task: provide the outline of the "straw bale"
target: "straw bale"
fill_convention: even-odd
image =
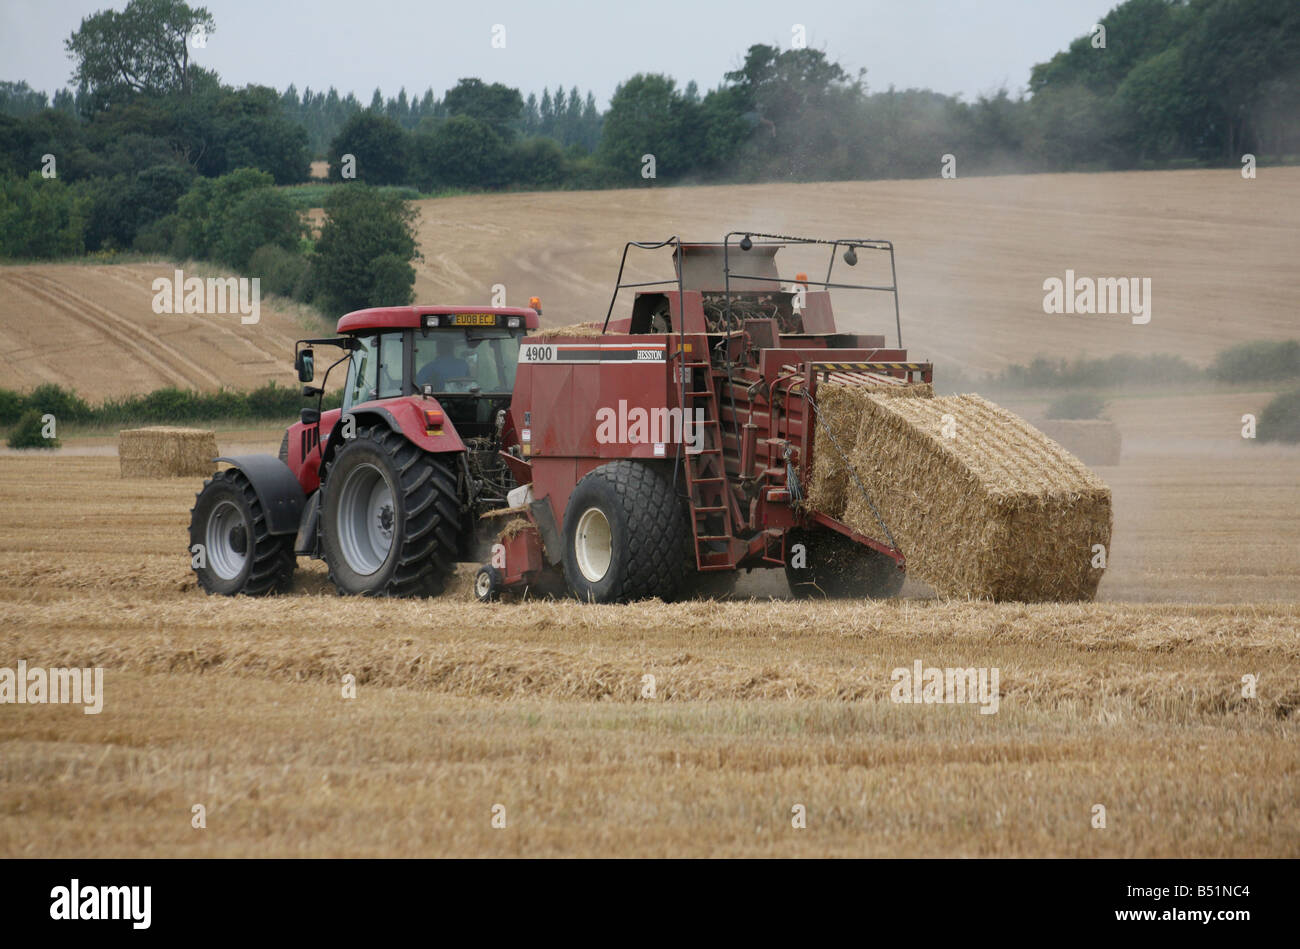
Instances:
[[[121,478],[207,477],[215,472],[218,450],[214,431],[172,427],[156,426],[137,429],[120,431],[118,447]]]
[[[861,427],[866,418],[860,400],[867,394],[876,394],[889,398],[901,397],[934,398],[933,385],[928,383],[897,385],[858,386],[852,387],[836,384],[824,384],[818,388],[817,443],[814,453],[813,478],[807,497],[807,504],[815,510],[841,512],[832,516],[839,517],[847,503],[851,482],[847,466],[831,439],[822,437],[822,431],[826,428],[833,432],[840,449],[847,454],[851,452],[858,439]]]
[[[1110,545],[1111,495],[1108,487],[1071,454],[1019,417],[975,395],[901,399],[874,393],[850,394],[840,413],[861,412],[862,418],[849,460],[907,560],[908,572],[945,596],[1031,601],[1092,599],[1103,571],[1093,567],[1093,544]],[[844,508],[818,508],[864,534],[885,540],[881,524],[860,491],[850,484]],[[944,415],[952,415],[954,438],[944,436]]]

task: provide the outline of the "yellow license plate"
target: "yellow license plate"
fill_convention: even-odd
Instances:
[[[454,325],[485,326],[495,326],[496,322],[496,315],[489,313],[462,313],[454,315]]]

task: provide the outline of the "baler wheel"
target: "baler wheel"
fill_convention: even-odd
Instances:
[[[260,596],[283,591],[291,585],[297,562],[293,547],[294,535],[273,535],[269,532],[264,510],[248,478],[236,468],[218,472],[204,484],[191,511],[190,536],[191,564],[200,587],[208,594]]]
[[[474,583],[474,590],[476,598],[481,602],[491,602],[499,600],[502,586],[502,579],[498,570],[490,565],[483,565],[476,573]]]
[[[904,582],[904,573],[891,558],[836,532],[828,530],[792,530],[786,539],[787,559],[785,570],[792,596],[796,598],[888,598],[898,594]],[[799,569],[790,565],[790,551],[794,544],[803,544],[807,564]]]
[[[359,427],[329,466],[324,486],[320,525],[321,546],[331,579],[340,594],[402,597],[439,595],[454,568],[460,524],[456,472],[437,456],[428,454],[386,426]]]
[[[687,511],[683,500],[673,492],[669,468],[651,463],[621,460],[602,465],[580,480],[569,499],[564,518],[562,559],[565,578],[572,593],[583,601],[602,603],[619,602],[655,597],[671,601],[681,594],[690,564],[683,555],[689,544]]]

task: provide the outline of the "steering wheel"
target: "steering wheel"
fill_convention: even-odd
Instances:
[[[469,391],[471,386],[477,384],[477,380],[473,377],[461,376],[463,377],[453,377],[443,380],[443,391],[449,391],[460,392]]]

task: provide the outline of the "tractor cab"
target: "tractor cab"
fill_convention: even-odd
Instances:
[[[536,321],[536,312],[523,313],[488,311],[415,313],[394,326],[387,321],[368,319],[364,328],[344,328],[343,324],[358,314],[349,314],[339,326],[353,341],[343,394],[342,412],[347,413],[357,406],[393,398],[416,397],[436,400],[450,423],[463,440],[492,437],[498,412],[508,409],[521,340]]]

